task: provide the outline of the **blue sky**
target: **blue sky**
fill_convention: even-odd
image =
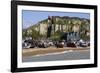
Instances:
[[[45,19],[49,17],[47,16],[65,16],[74,17],[85,18],[90,19],[90,14],[88,13],[83,13],[69,12],[56,12],[50,11],[52,12],[43,11],[39,11],[27,10],[23,10],[22,12],[22,16],[23,28],[27,28],[39,22],[40,21],[44,20]]]

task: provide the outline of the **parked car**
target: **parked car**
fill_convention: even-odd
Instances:
[[[39,40],[37,47],[42,48],[47,48],[48,46],[47,42],[42,40],[40,42]]]
[[[79,39],[79,46],[82,47],[87,47],[89,44],[85,41],[81,39],[80,41]]]
[[[71,42],[67,42],[67,47],[77,47],[75,43],[70,41]]]
[[[58,41],[60,42],[56,42],[55,46],[58,48],[63,48],[64,46],[64,41]]]
[[[35,44],[33,40],[23,40],[22,44],[22,48],[34,48],[35,46]]]

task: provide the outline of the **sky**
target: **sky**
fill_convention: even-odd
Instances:
[[[23,25],[23,29],[27,28],[39,22],[40,21],[44,20],[45,19],[49,17],[47,16],[62,16],[60,17],[64,16],[75,17],[83,18],[90,19],[90,14],[88,13],[83,13],[69,12],[58,12],[48,11],[50,12],[46,11],[41,11],[27,10],[23,10],[22,13],[22,19]]]

